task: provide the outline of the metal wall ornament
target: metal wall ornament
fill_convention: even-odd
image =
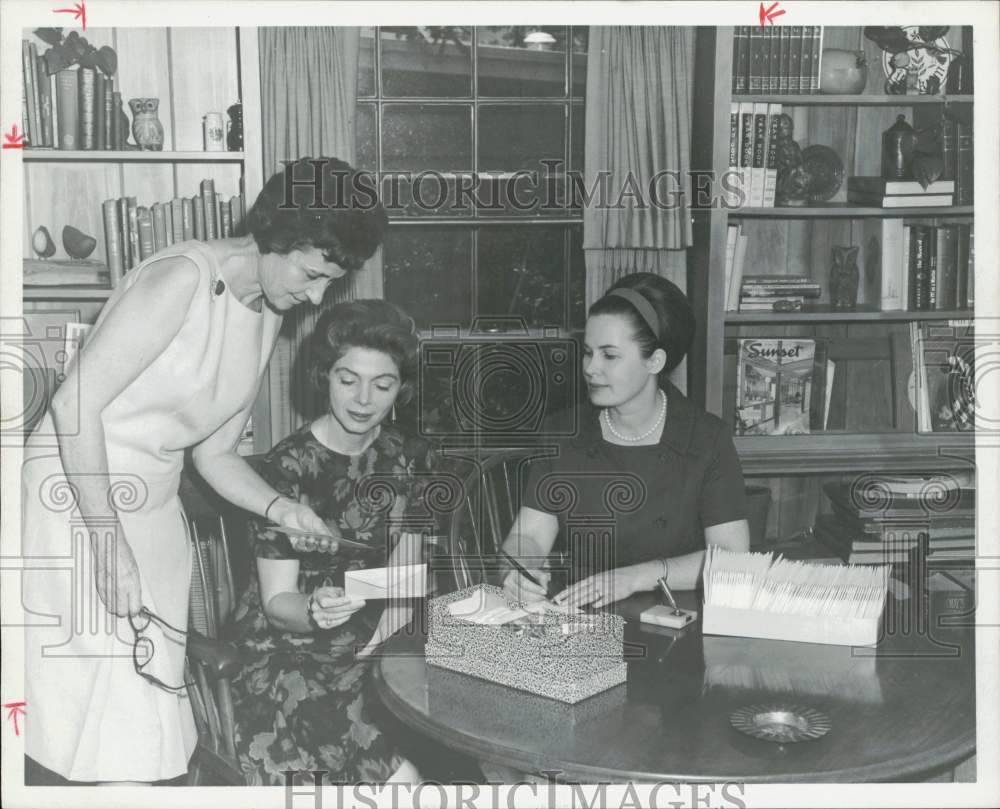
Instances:
[[[865,27],[864,32],[865,37],[876,43],[883,51],[882,62],[883,71],[886,77],[885,90],[886,94],[920,94],[937,95],[944,89],[952,62],[956,57],[962,57],[961,52],[951,48],[944,36],[949,30],[949,26],[902,26],[898,27]]]
[[[841,187],[844,176],[844,166],[837,153],[825,145],[813,145],[802,150],[793,138],[794,125],[791,117],[783,113],[777,116],[775,132],[777,175],[775,204],[782,207],[829,201]]]

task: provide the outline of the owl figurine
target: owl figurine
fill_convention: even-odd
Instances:
[[[830,272],[829,286],[831,303],[835,309],[854,309],[857,303],[860,274],[857,261],[860,247],[854,246],[834,246],[832,250],[833,256],[833,262]]]

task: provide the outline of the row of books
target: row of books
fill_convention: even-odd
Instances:
[[[823,45],[823,28],[819,26],[736,26],[734,31],[732,61],[732,91],[733,95],[758,94],[818,94],[820,87],[820,69]]]
[[[122,105],[121,94],[114,89],[113,79],[95,68],[77,67],[65,69],[51,76],[46,71],[44,59],[37,55],[35,44],[23,39],[22,48],[24,85],[23,128],[29,145],[34,148],[55,148],[67,150],[122,150],[128,138],[127,121],[120,112]]]
[[[798,435],[825,430],[828,421],[835,368],[835,363],[827,357],[827,341],[795,338],[741,338],[737,342],[735,433],[739,435]]]
[[[822,295],[822,285],[805,276],[769,275],[759,275],[743,276],[739,289],[738,311],[794,311],[802,309],[804,303],[808,300],[816,301]]]
[[[729,177],[736,180],[735,185],[743,192],[738,194],[733,183],[729,184],[731,191],[728,197],[729,207],[774,207],[777,174],[776,151],[776,134],[777,118],[783,109],[781,104],[735,102],[731,104],[730,123]]]
[[[831,481],[824,484],[824,491],[831,505],[831,514],[818,515],[814,530],[818,538],[840,554],[851,564],[878,564],[906,562],[914,548],[922,541],[926,542],[928,562],[945,561],[971,561],[975,554],[975,488],[961,488],[946,493],[948,508],[941,508],[943,490],[938,482],[927,479],[925,489],[932,497],[904,496],[892,492],[886,497],[879,497],[877,507],[869,507],[852,496],[850,482]],[[880,480],[879,485],[883,492],[888,491]]]
[[[881,265],[881,284],[880,307],[883,311],[898,310],[920,311],[973,309],[975,304],[975,251],[974,228],[973,224],[915,224],[902,219],[866,220],[864,227],[865,252]]]
[[[136,196],[105,200],[102,204],[108,266],[111,285],[116,286],[126,272],[164,248],[181,241],[226,238],[239,232],[245,212],[243,195],[233,196],[227,202],[214,192],[214,180],[206,179],[200,183],[200,193],[190,198],[176,197],[168,202],[157,202],[149,206],[138,206]]]

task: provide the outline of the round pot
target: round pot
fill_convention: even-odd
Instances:
[[[867,81],[868,71],[863,52],[850,50],[829,48],[823,50],[820,80],[820,93],[825,94],[858,94],[863,92]]]

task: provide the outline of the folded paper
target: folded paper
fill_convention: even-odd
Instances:
[[[399,599],[424,597],[427,592],[427,564],[417,564],[346,571],[344,577],[344,592],[347,597],[362,599]]]

